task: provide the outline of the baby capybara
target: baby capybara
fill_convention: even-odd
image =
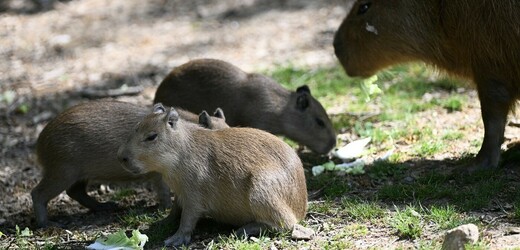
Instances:
[[[309,88],[305,85],[299,87],[294,91],[289,91],[272,79],[263,75],[254,73],[247,73],[230,63],[215,59],[195,59],[173,69],[170,73],[161,83],[156,92],[154,103],[162,103],[169,106],[179,107],[192,112],[198,113],[202,110],[213,110],[218,107],[223,108],[226,113],[226,122],[231,126],[236,126],[257,128],[274,134],[286,136],[291,139],[308,147],[315,152],[322,154],[328,153],[336,144],[336,135],[330,119],[320,102],[313,97]]]
[[[304,218],[307,207],[307,196],[306,183],[302,163],[295,151],[278,137],[258,129],[246,128],[227,128],[216,130],[209,130],[183,120],[173,108],[167,111],[161,104],[156,104],[152,113],[145,117],[138,125],[135,131],[119,149],[118,157],[128,171],[137,174],[145,174],[151,172],[160,172],[176,196],[170,217],[180,217],[180,224],[176,233],[165,241],[166,245],[178,246],[190,243],[192,233],[199,219],[208,216],[218,221],[238,226],[237,234],[257,234],[264,229],[291,230],[298,221]],[[199,117],[202,122],[208,119],[207,113],[203,112]]]
[[[110,202],[104,203],[99,202],[86,193],[86,188],[89,182],[94,181],[104,182],[125,181],[131,181],[149,179],[155,185],[161,205],[168,208],[171,204],[169,188],[162,181],[160,174],[154,172],[143,175],[134,175],[123,169],[117,158],[117,151],[120,146],[132,132],[134,127],[148,112],[148,108],[129,103],[110,100],[101,100],[79,104],[64,111],[46,125],[39,136],[36,147],[36,153],[43,172],[43,178],[31,193],[37,226],[42,227],[48,226],[49,222],[47,216],[47,202],[65,190],[69,196],[91,210],[104,210],[113,208],[115,204]],[[228,127],[223,120],[223,110],[217,109],[215,115],[220,117],[213,117],[206,119],[202,126],[216,129]],[[183,110],[179,110],[180,115],[191,122],[199,123],[199,116]]]
[[[406,0],[387,1],[383,0],[359,0],[354,3],[350,12],[340,26],[334,38],[335,53],[348,75],[366,77],[374,74],[379,70],[394,64],[416,61],[423,61],[454,75],[472,80],[476,85],[481,105],[481,110],[485,131],[483,143],[472,169],[495,168],[499,164],[500,151],[508,113],[520,95],[520,2],[512,0],[497,1],[493,0],[470,1],[466,0],[447,1],[439,0],[424,0],[420,1]]]

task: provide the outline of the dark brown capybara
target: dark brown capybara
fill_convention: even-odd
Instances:
[[[159,173],[150,173],[143,175],[134,175],[124,170],[117,158],[117,151],[120,145],[125,142],[137,123],[149,112],[149,108],[143,107],[129,103],[110,100],[102,100],[79,104],[64,111],[51,121],[42,131],[37,141],[36,152],[38,159],[43,171],[43,178],[31,192],[37,227],[43,227],[56,223],[48,221],[47,212],[47,202],[65,190],[69,196],[91,210],[104,210],[114,208],[115,204],[111,202],[103,203],[97,201],[86,193],[86,187],[90,181],[108,182],[121,181],[133,181],[149,179],[154,185],[162,207],[170,207],[171,203],[169,188],[162,181]],[[201,125],[216,129],[228,127],[222,118],[212,117]],[[194,123],[199,123],[199,116],[179,109],[180,116]],[[223,112],[219,108],[215,114],[223,118]]]
[[[231,126],[237,126],[257,128],[274,134],[283,135],[308,147],[315,152],[323,154],[328,152],[336,145],[336,135],[330,119],[321,104],[312,96],[308,87],[304,85],[300,87],[295,91],[288,91],[272,79],[260,74],[248,74],[237,67],[224,61],[213,59],[196,59],[174,68],[171,72],[161,83],[156,92],[154,103],[162,103],[169,106],[179,107],[197,113],[203,110],[213,110],[220,106],[226,113],[226,122]]]
[[[444,70],[452,75],[469,79],[475,83],[481,105],[481,110],[485,131],[482,146],[470,170],[492,168],[497,168],[500,157],[500,147],[502,143],[508,113],[514,107],[514,103],[520,95],[520,1],[508,0],[501,1],[491,0],[472,1],[464,0],[451,1],[445,0],[424,0],[420,1],[408,0],[357,0],[336,33],[334,40],[335,53],[348,75],[353,76],[367,77],[390,65],[415,61],[422,61]]]
[[[307,193],[305,177],[302,163],[295,151],[279,138],[262,130],[250,128],[227,128],[216,130],[209,130],[183,120],[172,107],[168,111],[160,104],[156,104],[152,113],[139,122],[136,130],[119,149],[118,157],[128,171],[137,174],[145,174],[151,172],[160,172],[175,195],[174,205],[170,214],[180,225],[176,233],[165,241],[166,245],[178,246],[188,244],[191,239],[191,235],[200,217],[209,216],[218,221],[242,227],[236,231],[238,235],[254,235],[265,229],[291,230],[299,220],[304,218],[307,207]],[[200,116],[201,121],[207,120],[207,113],[203,112]]]

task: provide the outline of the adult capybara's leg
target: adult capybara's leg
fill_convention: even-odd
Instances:
[[[500,158],[500,148],[503,141],[507,116],[515,99],[502,82],[490,80],[486,81],[480,81],[476,80],[481,106],[482,117],[485,130],[484,139],[480,150],[476,158],[475,166],[470,170],[483,169],[497,168]]]

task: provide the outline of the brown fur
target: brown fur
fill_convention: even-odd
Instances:
[[[337,31],[334,41],[335,52],[348,75],[367,77],[390,65],[415,61],[424,61],[454,75],[470,79],[476,84],[480,99],[485,130],[484,140],[474,166],[479,168],[496,167],[499,161],[500,151],[507,115],[520,93],[520,12],[520,2],[511,0],[498,1],[488,0],[473,2],[466,0],[449,1],[445,0],[426,0],[422,1],[400,0],[393,1],[379,0],[357,0],[351,10]],[[370,5],[363,14],[360,10],[368,4]],[[372,27],[377,30],[377,34],[369,29]]]
[[[157,90],[154,102],[182,108],[194,112],[199,112],[203,110],[213,110],[218,107],[222,107],[226,113],[227,123],[231,126],[251,127],[261,129],[276,134],[283,135],[307,146],[312,150],[318,153],[327,153],[335,146],[336,138],[331,122],[321,104],[311,96],[309,89],[305,86],[300,87],[295,93],[284,89],[281,85],[270,78],[259,74],[249,74],[229,63],[220,60],[208,59],[194,60],[175,68],[162,82]]]
[[[304,218],[307,207],[307,195],[305,178],[301,161],[293,149],[275,136],[257,129],[247,128],[230,128],[218,130],[208,130],[179,119],[175,110],[166,111],[160,104],[156,104],[155,111],[140,122],[136,131],[120,149],[118,155],[128,171],[140,174],[151,172],[160,172],[176,196],[174,208],[171,213],[176,217],[180,215],[180,226],[177,232],[164,243],[176,246],[189,243],[192,232],[199,218],[209,216],[219,221],[242,227],[238,233],[254,234],[264,228],[281,229],[290,229],[300,220]]]
[[[86,194],[86,187],[89,181],[131,181],[150,178],[156,187],[161,205],[168,208],[171,204],[169,189],[161,180],[161,176],[157,173],[150,173],[143,175],[134,175],[124,170],[116,157],[118,148],[131,133],[136,124],[148,113],[149,109],[128,103],[102,100],[90,102],[78,105],[66,110],[49,123],[43,130],[38,138],[36,150],[39,162],[43,169],[43,178],[37,186],[31,192],[36,220],[39,227],[47,226],[47,202],[66,189],[67,194],[84,206],[94,210],[101,210],[113,208],[115,203],[101,203]],[[193,122],[198,122],[199,116],[186,111],[181,111],[181,115]],[[211,118],[212,126],[219,128],[228,127],[222,119]]]

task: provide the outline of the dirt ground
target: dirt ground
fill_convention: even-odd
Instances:
[[[333,35],[346,13],[344,0],[232,0],[216,1],[194,0],[190,1],[176,0],[89,0],[55,1],[54,8],[47,11],[35,11],[30,0],[2,1],[7,10],[0,14],[0,103],[0,231],[9,236],[0,239],[0,247],[8,247],[15,225],[34,227],[30,191],[39,181],[41,174],[34,155],[35,140],[47,122],[58,113],[73,104],[90,100],[87,90],[101,90],[116,89],[122,86],[144,86],[144,91],[134,96],[124,96],[117,99],[147,105],[151,104],[155,88],[170,69],[191,59],[203,57],[226,60],[248,71],[258,71],[282,65],[325,66],[337,63],[331,46]],[[84,247],[95,233],[113,231],[119,217],[106,213],[91,213],[63,193],[49,203],[50,216],[55,220],[66,224],[72,230],[60,235],[64,248]],[[155,210],[155,200],[150,198],[154,194],[145,186],[139,186],[133,198],[120,201],[124,207],[137,208],[145,207],[144,211]],[[429,121],[442,125],[461,122],[449,114],[441,112]],[[100,199],[108,199],[113,190],[96,186],[90,193]],[[479,123],[478,103],[468,111],[463,118]],[[454,155],[438,155],[440,159],[458,157],[466,145],[454,148]],[[375,235],[362,246],[374,246],[380,239]],[[492,234],[503,235],[505,229],[498,227]],[[47,232],[39,235],[39,243],[44,241]],[[482,131],[481,125],[476,127],[477,138]],[[67,240],[68,234],[74,234],[74,240]]]

